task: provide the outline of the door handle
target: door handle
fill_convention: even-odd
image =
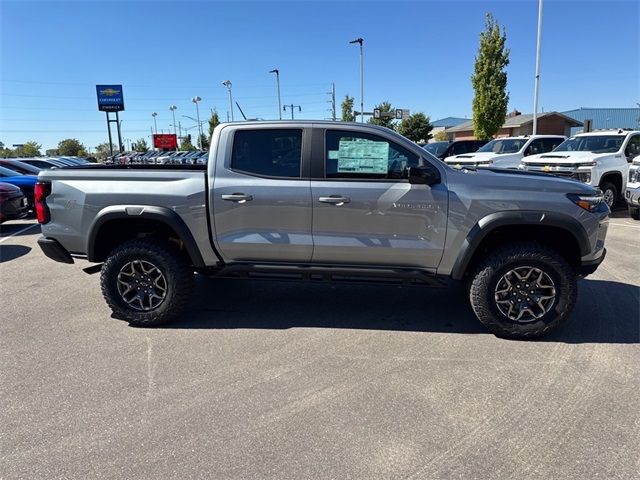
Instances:
[[[349,197],[345,197],[337,195],[330,195],[332,196],[324,197],[319,197],[319,202],[331,204],[339,206],[349,202],[351,201]]]
[[[235,193],[231,194],[227,194],[221,195],[221,198],[226,201],[231,201],[239,203],[245,203],[245,202],[253,200],[253,196],[241,193]]]

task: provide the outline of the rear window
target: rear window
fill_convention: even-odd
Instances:
[[[261,176],[295,178],[299,178],[301,174],[302,140],[302,129],[258,129],[256,130],[239,130],[235,132],[231,160],[231,169],[245,173]]]

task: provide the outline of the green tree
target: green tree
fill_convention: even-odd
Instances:
[[[424,113],[418,112],[402,120],[398,127],[398,132],[404,136],[415,142],[427,142],[432,137],[430,133],[433,127],[430,123],[429,118]]]
[[[341,104],[342,115],[341,118],[342,121],[351,122],[355,121],[355,116],[353,112],[354,98],[355,97],[351,97],[347,94]]]
[[[217,110],[217,109],[214,108],[211,113],[211,116],[208,121],[208,138],[210,142],[210,140],[213,134],[215,127],[221,123],[219,117]]]
[[[41,155],[40,149],[43,147],[35,141],[31,141],[24,143],[21,147],[17,147],[14,152],[16,157],[36,157]]]
[[[498,23],[491,14],[486,14],[485,31],[481,32],[478,53],[475,58],[475,68],[471,79],[475,94],[472,105],[473,109],[474,137],[484,140],[492,138],[504,124],[507,112],[509,96],[506,91],[507,79],[506,68],[509,64],[509,49],[505,47],[506,41],[506,33],[503,27],[502,31]]]
[[[367,123],[382,126],[394,130],[395,128],[394,122],[395,118],[394,116],[385,116],[382,118],[377,119],[373,117],[370,118]],[[380,109],[381,113],[390,113],[394,112],[394,109],[390,102],[385,101],[375,106],[375,109]]]
[[[76,139],[66,139],[59,142],[57,150],[59,155],[64,156],[85,156],[87,155],[85,146]]]
[[[146,138],[139,138],[135,143],[135,151],[138,152],[147,152],[149,149],[148,145],[145,139]]]
[[[108,143],[101,143],[95,147],[95,156],[98,162],[103,162],[105,161],[107,157],[111,155],[110,151],[110,147]]]
[[[45,151],[45,155],[48,156],[58,156],[59,154],[59,153],[58,149],[48,149]]]
[[[199,140],[198,144],[200,150],[207,150],[209,147],[209,137],[204,133],[203,133],[199,135]]]
[[[434,140],[439,141],[446,141],[449,139],[445,130],[439,130],[433,137]]]
[[[180,147],[180,151],[192,151],[196,150],[196,149],[191,142],[191,136],[190,134],[183,137]]]
[[[3,142],[0,142],[0,158],[10,158],[14,156],[15,154],[13,150],[9,148],[6,148]]]

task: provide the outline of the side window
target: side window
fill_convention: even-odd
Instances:
[[[635,157],[640,155],[640,135],[633,135],[630,139],[625,150],[625,156],[631,159],[635,158]]]
[[[544,153],[546,152],[543,141],[545,139],[534,139],[527,148],[525,152],[525,155],[533,155],[537,154]]]
[[[239,130],[235,132],[231,160],[231,169],[254,175],[276,177],[299,178],[301,174],[302,140],[302,130],[296,129],[259,129],[255,130]]]
[[[542,153],[546,153],[552,151],[564,141],[562,138],[545,138],[544,140],[543,138],[544,148],[544,152]]]
[[[325,144],[325,178],[387,179],[400,179],[407,178],[407,167],[416,166],[421,162],[419,156],[400,146],[375,135],[345,131],[337,131],[327,130]]]
[[[458,143],[453,145],[451,149],[451,153],[450,154],[451,156],[456,155],[464,154],[469,152],[469,143],[465,142],[461,143]]]

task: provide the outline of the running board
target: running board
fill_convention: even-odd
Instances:
[[[323,266],[304,266],[261,264],[249,264],[244,263],[228,265],[219,270],[208,272],[209,276],[216,277],[278,280],[291,281],[308,281],[320,283],[376,284],[387,285],[445,287],[446,283],[433,274],[420,270],[406,268],[386,269],[359,267]]]

